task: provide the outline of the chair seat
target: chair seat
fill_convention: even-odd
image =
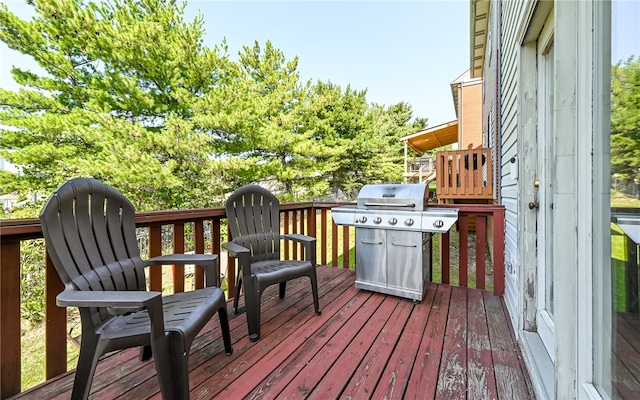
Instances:
[[[163,306],[165,322],[165,330],[168,332],[181,332],[187,342],[191,342],[200,330],[209,322],[212,315],[220,308],[226,308],[226,301],[224,291],[217,287],[210,287],[191,291],[179,293],[163,297]]]
[[[281,282],[296,278],[313,272],[315,269],[311,262],[307,261],[293,260],[268,260],[251,263],[251,271],[258,281],[267,285]]]
[[[163,306],[165,331],[178,333],[185,338],[185,342],[190,342],[217,311],[221,307],[226,307],[224,293],[220,288],[212,287],[192,291],[173,294],[163,297]],[[105,339],[126,338],[129,342],[132,336],[141,336],[141,341],[139,345],[147,344],[151,327],[148,314],[145,310],[115,317],[104,324],[96,331]]]

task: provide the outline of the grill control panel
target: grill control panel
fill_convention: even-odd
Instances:
[[[443,208],[431,207],[424,211],[393,210],[385,209],[362,209],[351,205],[347,206],[336,207],[332,209],[332,216],[336,225],[347,225],[361,228],[382,229],[442,233],[447,232],[455,224],[458,219],[458,209],[452,208]]]
[[[438,209],[438,211],[407,211],[385,210],[366,210],[351,208],[348,212],[353,213],[353,224],[342,222],[342,224],[358,227],[384,229],[405,230],[427,232],[447,232],[458,219],[458,209]],[[339,211],[339,207],[333,209],[334,216]],[[345,219],[340,217],[336,216],[340,219]]]

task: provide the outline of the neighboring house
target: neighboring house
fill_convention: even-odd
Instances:
[[[2,194],[4,195],[0,195],[0,200],[2,203],[2,210],[5,212],[10,212],[13,208],[19,199],[17,195],[9,194]]]
[[[492,184],[491,167],[491,150],[483,142],[482,97],[482,78],[471,77],[469,69],[450,83],[456,115],[455,120],[436,126],[428,128],[400,139],[405,145],[405,170],[403,176],[403,183],[428,183],[435,180],[437,197],[440,202],[463,203],[494,201],[495,195]],[[429,155],[432,150],[455,144],[461,151],[442,151],[433,156]]]
[[[471,149],[478,148],[483,146],[482,124],[482,79],[477,77],[471,77],[471,71],[467,70],[450,84],[455,108],[458,126],[458,136],[457,140],[459,149]]]
[[[572,1],[505,1],[471,0],[471,76],[484,81],[483,116],[484,142],[493,148],[497,156],[494,160],[498,202],[506,206],[505,269],[505,301],[538,397],[564,399],[640,398],[640,315],[629,312],[616,301],[624,277],[617,276],[612,266],[610,192],[610,84],[613,29],[620,28],[611,20],[613,11],[623,3],[594,0]],[[638,49],[640,37],[628,28],[619,40],[634,40]],[[640,13],[636,10],[635,25],[640,24]]]

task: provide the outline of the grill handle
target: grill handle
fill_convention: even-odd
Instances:
[[[392,246],[405,247],[412,247],[414,248],[418,246],[414,244],[415,245],[403,244],[395,243],[391,242]]]
[[[360,240],[361,243],[366,244],[377,245],[381,245],[383,244],[382,241],[374,241]]]
[[[415,207],[415,203],[388,203],[368,202],[363,202],[364,207],[365,206],[369,206],[390,207],[398,207],[413,208]]]

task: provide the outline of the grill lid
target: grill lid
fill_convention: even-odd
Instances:
[[[332,208],[332,215],[334,222],[338,225],[354,226],[358,228],[387,229],[423,232],[447,232],[458,219],[458,209],[450,208],[427,207],[428,201],[428,195],[427,184],[378,184],[363,186],[359,193],[357,205],[348,205]]]
[[[362,209],[390,209],[414,211],[421,211],[426,209],[428,201],[428,190],[426,184],[372,184],[363,186],[359,193],[357,201],[357,208]]]

